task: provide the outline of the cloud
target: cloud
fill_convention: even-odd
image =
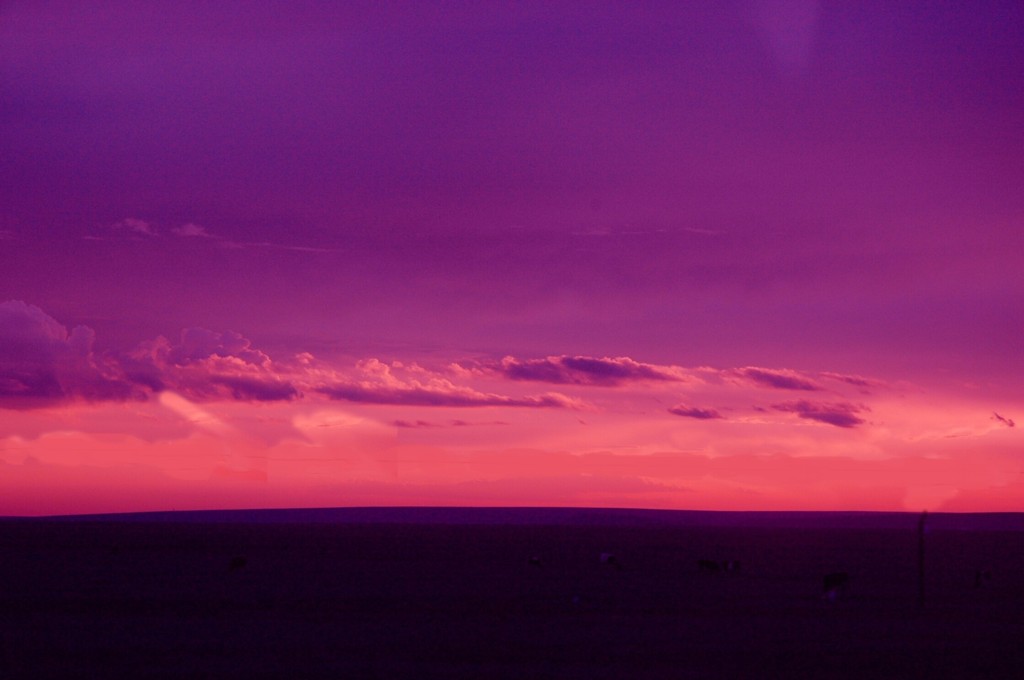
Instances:
[[[179,343],[174,344],[162,337],[141,344],[124,361],[127,374],[136,382],[156,392],[173,390],[197,401],[224,399],[243,401],[285,401],[299,398],[302,394],[289,378],[282,373],[267,354],[253,347],[250,340],[235,332],[217,332],[201,328],[192,328],[182,331]]]
[[[169,230],[175,235],[183,238],[194,239],[206,239],[217,242],[223,248],[238,250],[279,250],[297,252],[320,253],[332,253],[343,252],[343,249],[278,243],[266,241],[253,242],[231,240],[210,232],[206,227],[192,222],[188,222]],[[146,223],[141,220],[126,219],[116,225],[143,234],[153,236],[157,233]]]
[[[798,372],[790,369],[773,369],[754,367],[745,367],[732,370],[732,373],[741,377],[759,386],[775,389],[801,390],[808,391],[818,391],[823,388],[809,378]]]
[[[515,397],[481,392],[468,388],[451,385],[447,387],[415,385],[396,386],[349,383],[320,386],[317,390],[332,399],[358,403],[442,407],[481,407],[490,406],[548,408],[583,408],[583,402],[557,393],[550,393],[534,396]]]
[[[393,426],[398,428],[415,429],[440,427],[442,425],[422,420],[410,421],[398,419],[391,422]]]
[[[178,366],[182,366],[210,359],[233,359],[249,365],[268,368],[271,363],[270,357],[261,351],[253,348],[250,340],[233,331],[217,332],[201,328],[191,328],[182,331],[180,344],[169,348],[167,355],[168,361]]]
[[[97,400],[141,399],[171,391],[195,402],[220,400],[269,402],[301,399],[308,393],[321,394],[329,398],[367,404],[468,407],[491,406],[538,408],[586,408],[582,401],[557,393],[513,396],[484,392],[454,383],[415,364],[385,364],[374,357],[360,362],[351,376],[315,362],[310,354],[300,354],[292,364],[279,364],[236,331],[218,332],[201,328],[184,329],[177,343],[161,337],[141,343],[129,353],[99,356],[93,352],[94,331],[82,325],[70,331],[40,309],[15,300],[0,304],[0,406],[8,408],[37,408],[76,399]]]
[[[679,404],[668,409],[670,413],[681,416],[703,420],[720,419],[725,418],[717,410],[688,406],[684,404]]]
[[[86,326],[77,326],[69,333],[64,326],[35,306],[14,300],[0,303],[0,406],[10,408],[34,408],[73,399],[98,400],[124,400],[140,396],[139,391],[124,375],[117,363],[93,353],[94,331]]]
[[[860,387],[865,392],[870,388],[882,387],[887,384],[881,380],[855,375],[849,375],[831,372],[822,372],[821,376],[829,379],[845,383],[856,387]]]
[[[776,404],[771,407],[778,411],[796,413],[800,418],[812,420],[843,428],[853,428],[866,422],[856,414],[868,409],[865,407],[843,402],[825,403],[816,403],[803,400]]]
[[[390,422],[394,427],[408,429],[438,428],[453,427],[467,427],[475,425],[504,425],[508,423],[501,421],[495,421],[475,423],[459,419],[454,419],[443,423],[427,421],[419,419],[414,421],[398,419]]]
[[[308,246],[285,244],[270,242],[254,242],[222,241],[222,245],[227,248],[240,250],[251,249],[260,249],[281,250],[297,252],[316,253],[336,253],[347,252],[340,248]]]
[[[230,434],[231,427],[219,418],[174,392],[165,391],[160,394],[158,399],[159,403],[173,411],[190,423],[206,431],[221,435]]]
[[[1011,428],[1015,427],[1015,422],[1011,419],[1004,417],[997,413],[993,412],[992,419],[1002,423]]]
[[[682,368],[674,366],[661,366],[637,362],[629,357],[601,358],[578,356],[550,356],[544,359],[520,360],[507,355],[500,362],[483,365],[483,370],[500,375],[510,380],[531,381],[564,384],[614,386],[630,382],[660,381],[677,382],[696,380]]]
[[[717,236],[722,235],[724,232],[715,229],[711,229],[694,227],[682,227],[681,229],[686,232],[704,235]]]
[[[129,217],[111,225],[111,229],[119,231],[127,231],[131,233],[152,237],[158,235],[151,224],[143,220]]]
[[[274,378],[263,379],[245,376],[231,375],[215,375],[210,377],[211,384],[224,386],[230,390],[233,399],[247,401],[284,401],[296,398],[301,395],[296,387],[287,381]]]
[[[357,369],[363,379],[343,377],[323,384],[314,389],[332,399],[371,404],[455,407],[472,407],[493,406],[586,409],[584,402],[556,393],[528,396],[510,396],[481,392],[470,387],[459,385],[414,363],[406,365],[400,362],[384,363],[374,357],[357,363]]]
[[[213,234],[209,233],[204,227],[190,222],[178,227],[171,229],[172,233],[182,237],[215,238]]]
[[[120,354],[94,352],[95,332],[87,326],[77,326],[70,331],[39,308],[20,301],[8,301],[0,304],[0,408],[41,408],[75,400],[94,401],[141,400],[170,389],[192,400],[283,401],[299,398],[301,391],[263,352],[254,348],[249,340],[234,332],[219,333],[197,328],[182,331],[180,343],[174,344],[162,337],[140,344],[133,352]]]

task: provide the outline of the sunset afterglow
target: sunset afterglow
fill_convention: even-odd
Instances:
[[[732,510],[1024,511],[1024,361],[1024,8],[1018,3],[856,3],[740,1],[724,3],[287,3],[235,4],[10,2],[0,11],[0,516],[174,509],[402,505],[627,507]]]

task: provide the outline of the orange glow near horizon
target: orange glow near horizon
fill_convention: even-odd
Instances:
[[[625,414],[606,411],[529,413],[509,408],[474,409],[471,422],[462,409],[433,410],[434,421],[456,425],[395,426],[395,407],[294,404],[193,403],[179,395],[166,393],[146,404],[83,406],[15,414],[40,426],[35,435],[0,438],[0,515],[43,515],[155,510],[288,507],[443,505],[454,506],[557,506],[737,510],[1017,511],[1024,486],[1013,428],[994,427],[983,411],[947,404],[941,413],[901,402],[873,408],[879,423],[855,432],[809,421],[786,422],[767,416],[736,422],[694,421],[671,416]],[[112,423],[120,413],[122,432],[103,431],[97,424]],[[950,420],[969,425],[953,428],[942,425]]]

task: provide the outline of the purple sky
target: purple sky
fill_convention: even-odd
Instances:
[[[512,385],[518,376],[492,368],[507,355],[526,372],[544,369],[552,386],[599,384],[563,365],[538,367],[547,358],[620,358],[655,367],[774,370],[862,377],[985,404],[982,411],[1015,410],[1024,376],[1024,6],[1019,2],[774,2],[501,3],[169,2],[32,2],[0,3],[0,301],[21,300],[70,332],[79,324],[92,330],[95,355],[122,357],[161,336],[178,343],[184,328],[237,333],[274,360],[307,353],[335,368],[371,358],[437,367],[475,361]],[[807,402],[792,383],[790,395],[764,408],[842,427],[868,422],[855,402]],[[20,325],[41,317],[13,306],[0,369],[0,400],[18,401]],[[678,414],[714,423],[724,405],[665,397]],[[24,405],[0,413],[0,437],[23,431]],[[170,377],[182,394],[212,395]],[[313,392],[335,395],[332,381]]]

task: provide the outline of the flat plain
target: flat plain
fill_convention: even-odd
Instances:
[[[278,521],[155,518],[9,519],[0,521],[0,677],[78,677],[587,678],[795,678],[1011,678],[1024,672],[1024,532],[1008,529],[931,528],[925,535],[924,603],[920,601],[918,534],[913,516],[886,523],[849,523],[656,521],[641,515],[606,522],[607,514],[517,522],[515,513],[499,521],[474,522],[471,509],[457,522],[376,520],[309,521],[281,516]],[[850,580],[832,597],[823,592],[824,574],[846,572]],[[701,568],[700,561],[739,564],[734,570]]]

